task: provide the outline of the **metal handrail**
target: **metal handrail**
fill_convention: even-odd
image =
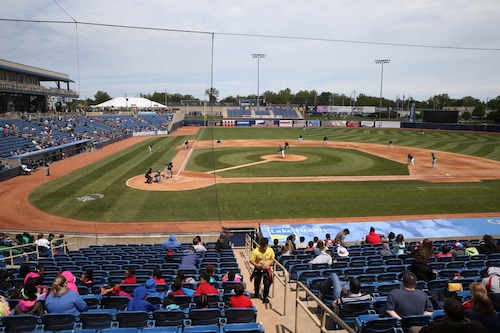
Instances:
[[[319,328],[321,332],[329,332],[330,330],[326,329],[326,320],[327,316],[329,316],[344,329],[349,333],[357,333],[354,329],[347,324],[336,314],[327,306],[316,296],[303,284],[299,280],[296,283],[296,292],[295,301],[296,305],[295,310],[295,332],[299,332],[302,331],[298,329],[298,314],[299,308],[303,309],[305,313],[315,324]],[[310,305],[307,303],[311,300],[316,302],[318,306],[322,309],[321,319],[319,319],[317,314],[313,313],[309,310]],[[300,294],[303,290],[306,294],[307,302],[302,301],[300,298]]]
[[[2,257],[0,257],[0,262],[5,262],[9,265],[14,266],[18,264],[14,260],[17,258],[23,257],[25,262],[29,261],[29,255],[36,255],[36,260],[40,260],[40,253],[38,245],[35,243],[29,243],[27,244],[18,245],[2,248],[0,248],[0,252],[9,254]],[[77,244],[75,236],[67,236],[67,237],[56,239],[51,240],[50,252],[52,257],[58,253],[62,253],[66,254],[69,246],[74,246],[75,248]],[[35,250],[25,252],[23,251],[27,247],[31,247]],[[12,252],[18,249],[24,252],[16,254]],[[56,246],[56,242],[62,240],[62,244]]]

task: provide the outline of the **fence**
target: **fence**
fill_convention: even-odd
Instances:
[[[31,260],[38,260],[42,257],[46,256],[53,257],[57,253],[62,253],[66,254],[69,246],[76,247],[76,236],[67,236],[67,237],[55,239],[51,241],[49,253],[40,248],[36,243],[32,243],[0,248],[0,253],[4,256],[0,258],[0,267],[4,267],[7,265],[15,266]]]

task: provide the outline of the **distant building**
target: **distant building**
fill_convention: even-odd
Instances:
[[[34,67],[0,59],[0,113],[13,112],[37,112],[62,111],[63,103],[68,103],[79,97],[78,93],[70,89],[70,83],[75,82],[70,79],[68,75],[44,69]],[[41,82],[49,82],[53,83],[54,87],[47,87],[42,85]]]

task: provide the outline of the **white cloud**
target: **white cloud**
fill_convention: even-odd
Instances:
[[[81,24],[28,23],[0,20],[0,48],[4,59],[69,74],[76,82],[72,88],[80,91],[82,97],[91,97],[99,90],[107,91],[113,97],[166,90],[172,93],[191,94],[198,98],[205,98],[204,92],[211,84],[212,31],[214,35],[213,81],[221,96],[256,94],[257,61],[249,56],[253,53],[264,53],[268,56],[260,61],[260,93],[269,90],[277,92],[282,89],[327,91],[349,95],[355,90],[366,95],[379,96],[381,67],[373,60],[389,58],[392,62],[384,66],[383,95],[391,99],[404,95],[424,100],[433,95],[447,93],[454,99],[470,95],[483,100],[500,95],[500,84],[495,73],[500,73],[500,47],[497,25],[500,2],[493,0],[485,0],[480,3],[463,0],[448,1],[412,0],[309,1],[216,0],[170,1],[131,1],[59,0],[53,1],[3,0],[0,19],[73,21],[58,5]],[[146,29],[133,29],[83,24],[90,23],[192,31],[194,33]],[[493,51],[397,46],[387,44],[425,45],[429,46],[498,49]],[[258,37],[254,35],[279,36],[284,38]]]

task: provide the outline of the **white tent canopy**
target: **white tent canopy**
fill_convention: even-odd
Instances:
[[[107,101],[94,106],[94,108],[104,108],[125,109],[148,109],[167,108],[167,106],[145,98],[133,97],[118,97]]]

